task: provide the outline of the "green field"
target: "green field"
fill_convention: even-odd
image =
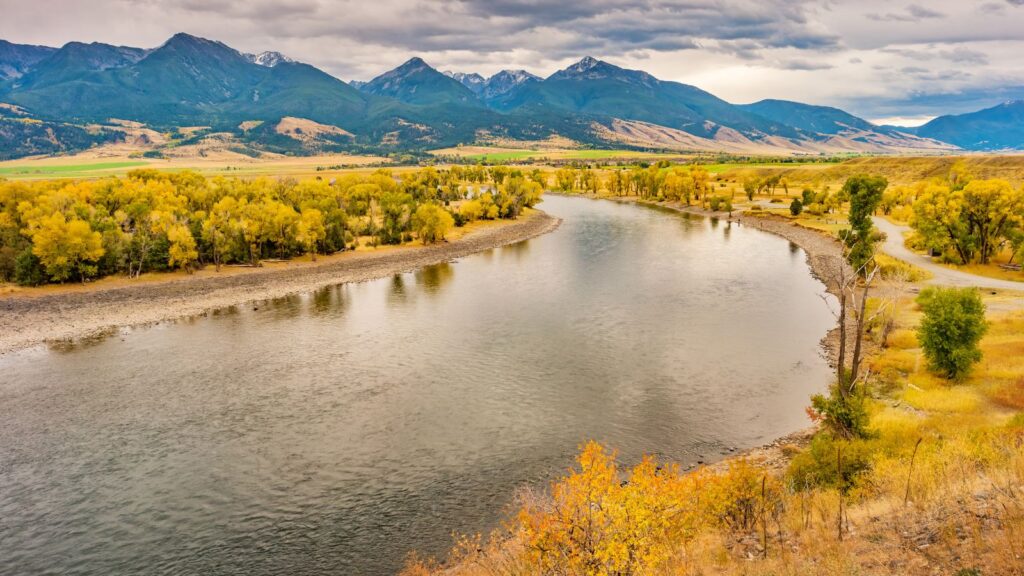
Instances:
[[[566,150],[514,150],[489,153],[468,154],[463,157],[471,161],[503,162],[535,159],[562,160],[599,160],[623,158],[660,158],[679,157],[677,154],[652,153],[633,150],[565,149]]]
[[[96,171],[115,170],[146,165],[146,161],[122,161],[118,162],[106,162],[83,164],[53,165],[26,165],[0,166],[0,176],[36,177],[40,178],[53,177],[67,177],[84,176]]]

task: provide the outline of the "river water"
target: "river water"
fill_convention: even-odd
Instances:
[[[799,249],[787,241],[753,229],[638,206],[549,196],[541,208],[565,220],[559,230],[543,237],[385,279],[219,311],[209,316],[125,332],[100,340],[33,349],[0,357],[0,573],[81,575],[388,574],[399,568],[410,549],[439,554],[450,546],[452,531],[474,533],[495,527],[520,486],[544,486],[571,465],[579,443],[594,438],[616,448],[627,464],[648,453],[688,464],[717,458],[730,448],[748,448],[804,426],[809,394],[822,390],[830,375],[818,343],[834,322]]]

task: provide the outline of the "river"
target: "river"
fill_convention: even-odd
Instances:
[[[410,550],[441,554],[450,545],[452,531],[475,533],[495,527],[520,486],[543,486],[569,467],[580,443],[594,438],[616,449],[627,464],[648,453],[687,464],[719,458],[730,448],[748,448],[805,426],[809,394],[823,390],[830,373],[818,343],[834,322],[799,248],[784,239],[734,224],[627,204],[549,196],[540,207],[565,220],[556,232],[531,240],[390,278],[217,311],[209,316],[131,330],[102,339],[30,349],[0,357],[0,573],[12,575],[305,574],[389,574],[397,570]]]

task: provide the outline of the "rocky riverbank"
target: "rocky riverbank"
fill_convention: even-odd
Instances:
[[[201,314],[213,309],[275,298],[341,283],[369,281],[532,238],[554,230],[561,221],[540,211],[535,211],[517,221],[481,228],[452,241],[426,246],[346,253],[317,263],[300,263],[280,267],[247,269],[241,273],[195,277],[177,277],[163,281],[42,294],[29,291],[0,297],[0,354],[50,342],[84,338],[106,333],[121,327],[139,326]]]

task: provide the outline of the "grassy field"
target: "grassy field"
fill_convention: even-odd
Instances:
[[[66,164],[29,163],[9,165],[0,165],[0,176],[15,178],[69,178],[93,176],[98,172],[106,173],[111,172],[118,173],[126,169],[136,168],[149,163],[145,161],[117,161],[109,162]]]
[[[301,157],[275,157],[262,159],[210,158],[139,159],[125,156],[106,159],[70,158],[58,158],[54,157],[0,162],[0,178],[15,180],[34,180],[74,178],[96,178],[110,176],[122,176],[133,169],[151,168],[170,172],[188,170],[193,170],[208,176],[288,176],[295,177],[332,174],[361,169],[373,169],[368,166],[386,162],[387,158],[337,154],[333,155]]]

